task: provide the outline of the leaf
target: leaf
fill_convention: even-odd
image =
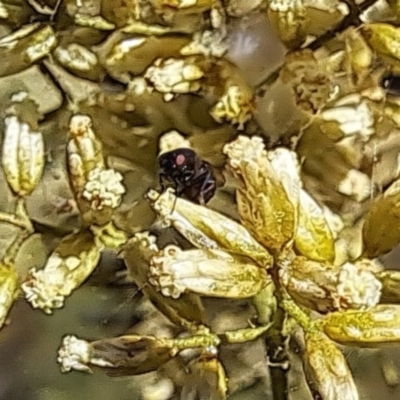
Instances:
[[[364,256],[372,258],[386,253],[393,249],[400,241],[400,181],[395,181],[384,194],[375,200],[366,214],[365,221],[363,228]]]
[[[312,260],[319,261],[326,261],[333,262],[335,255],[334,238],[326,220],[324,212],[310,195],[303,190],[300,190],[299,220],[295,241],[295,247],[301,254]]]
[[[367,42],[379,55],[384,56],[389,56],[392,60],[397,62],[400,61],[400,50],[398,44],[400,40],[400,29],[389,24],[383,23],[371,23],[369,24],[365,24],[361,29],[362,34]]]

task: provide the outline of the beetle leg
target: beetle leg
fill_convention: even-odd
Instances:
[[[214,179],[213,178],[212,173],[211,171],[207,171],[203,182],[200,188],[199,195],[199,201],[201,205],[205,205],[206,203],[204,199],[206,194],[212,190],[215,189],[216,183]]]
[[[166,178],[165,174],[161,173],[159,173],[159,185],[162,192],[165,191],[166,187],[165,183],[164,182]]]

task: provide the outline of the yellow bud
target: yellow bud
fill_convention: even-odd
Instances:
[[[15,116],[10,116],[5,118],[5,130],[2,153],[2,165],[7,181],[14,193],[20,196],[26,196],[30,195],[37,185],[42,177],[44,166],[44,144],[41,132],[33,132],[28,124],[21,121]]]

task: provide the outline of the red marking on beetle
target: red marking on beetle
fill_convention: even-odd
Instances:
[[[180,165],[184,164],[186,159],[184,155],[180,154],[181,155],[177,155],[177,158],[176,156],[175,162],[177,166],[182,166]]]

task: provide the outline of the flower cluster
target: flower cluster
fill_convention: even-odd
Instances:
[[[87,340],[68,334],[63,339],[57,358],[63,372],[103,369],[114,375],[150,374],[139,384],[142,399],[194,398],[222,400],[246,388],[245,398],[253,397],[251,382],[269,382],[273,398],[286,398],[293,372],[303,369],[305,377],[297,390],[325,400],[360,398],[346,356],[346,346],[377,348],[400,343],[400,272],[385,267],[384,256],[400,244],[399,212],[400,166],[398,130],[400,126],[399,77],[395,73],[400,56],[400,8],[397,1],[344,2],[339,0],[80,0],[0,1],[0,52],[5,60],[0,66],[3,129],[0,182],[4,195],[1,200],[0,223],[9,234],[0,259],[0,329],[10,323],[9,311],[20,293],[31,307],[50,315],[68,304],[67,298],[88,280],[101,261],[112,255],[123,269],[95,273],[93,280],[132,287],[142,293],[136,307],[140,322],[120,336]],[[266,78],[252,75],[269,26],[285,46],[278,69],[263,60],[259,71],[272,71]],[[185,155],[171,160],[171,187],[164,190],[164,171],[157,177],[156,156],[185,147],[196,153],[193,174],[188,174]],[[190,202],[188,192],[207,192],[210,172],[213,197],[200,205]],[[256,348],[258,359],[245,367],[254,375],[234,374],[246,361],[246,350]],[[38,241],[43,244],[42,261],[32,264],[36,248],[26,257],[27,248]],[[257,39],[247,35],[258,23],[262,32]],[[175,179],[177,165],[182,166],[183,179]],[[23,274],[20,263],[29,263],[29,273]],[[298,357],[288,355],[296,346]]]

